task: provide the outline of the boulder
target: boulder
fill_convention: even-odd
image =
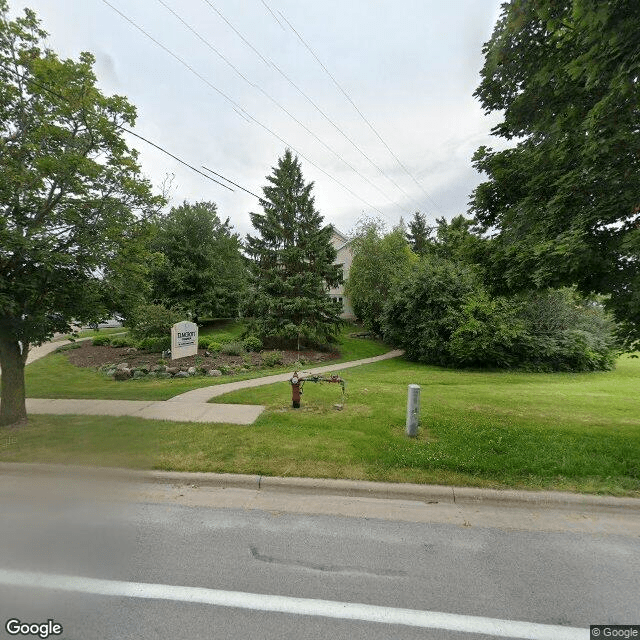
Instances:
[[[189,373],[188,373],[185,371],[178,371],[175,375],[174,377],[177,378],[186,378],[190,377]]]
[[[152,367],[151,371],[156,372],[163,372],[168,368],[163,365],[156,365]]]
[[[179,372],[179,368],[177,367],[166,367],[165,371],[170,374],[173,375],[177,374]]]
[[[133,379],[139,379],[144,378],[146,377],[146,373],[142,370],[138,369],[133,372]]]
[[[208,371],[208,376],[213,377],[218,377],[222,376],[222,372],[220,370],[216,369],[212,369]]]
[[[196,367],[192,366],[187,369],[187,373],[191,376],[195,376],[197,372]]]
[[[119,363],[116,368],[119,370],[128,370],[129,368],[129,367],[128,363]]]
[[[123,381],[129,379],[131,376],[131,371],[127,368],[119,368],[115,370],[114,375],[114,379],[118,381]]]

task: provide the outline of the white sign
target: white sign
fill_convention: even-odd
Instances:
[[[193,355],[197,355],[198,343],[198,328],[196,324],[188,321],[183,321],[173,325],[171,332],[171,360]]]

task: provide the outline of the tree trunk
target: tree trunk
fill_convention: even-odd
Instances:
[[[0,335],[0,366],[2,370],[0,383],[1,387],[0,414],[0,426],[6,426],[26,422],[27,418],[25,399],[25,386],[24,371],[28,350],[28,345],[22,350],[19,342]]]

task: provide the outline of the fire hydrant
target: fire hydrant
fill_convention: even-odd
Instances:
[[[301,394],[302,396],[304,383],[308,381],[316,383],[327,382],[341,384],[343,395],[344,397],[346,381],[336,374],[332,374],[329,376],[325,376],[317,374],[306,374],[295,371],[289,381],[291,383],[292,391],[292,408],[300,408]]]
[[[290,380],[292,391],[292,408],[300,408],[301,393],[302,394],[301,382],[297,372],[295,372]]]

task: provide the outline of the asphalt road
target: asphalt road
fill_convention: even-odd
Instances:
[[[528,526],[537,516],[528,508],[529,519],[519,517],[517,510],[502,518],[500,527],[491,525],[492,514],[472,510],[455,525],[428,504],[403,506],[393,501],[374,501],[379,517],[304,514],[304,501],[314,511],[311,498],[279,496],[279,506],[266,510],[251,508],[248,493],[215,491],[205,495],[197,488],[129,486],[124,496],[108,487],[36,485],[19,478],[0,477],[0,615],[4,637],[39,637],[8,635],[3,626],[10,617],[26,622],[55,621],[63,626],[63,634],[49,637],[82,640],[105,638],[167,639],[286,638],[377,639],[388,638],[471,639],[503,637],[543,637],[537,624],[567,627],[566,634],[549,629],[558,640],[577,636],[571,629],[602,623],[636,624],[640,622],[638,514],[617,514],[598,530],[588,514],[539,515],[544,527]],[[528,622],[513,636],[508,621]],[[359,499],[348,499],[354,513],[361,513]],[[322,502],[331,510],[332,499],[325,497]],[[351,608],[343,603],[376,606]],[[420,517],[402,515],[422,510]],[[460,628],[489,631],[475,634]],[[432,612],[452,614],[443,619]],[[412,619],[423,626],[407,626]]]

